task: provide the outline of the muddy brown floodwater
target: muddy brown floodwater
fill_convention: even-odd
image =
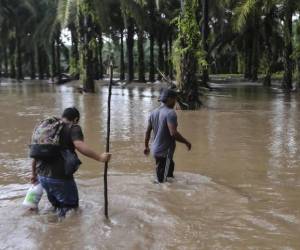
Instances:
[[[103,165],[83,158],[83,164],[76,175],[80,197],[80,210],[60,222],[51,212],[45,194],[41,201],[39,214],[30,214],[20,205],[29,186],[30,166],[27,147],[34,124],[40,119],[53,114],[59,114],[68,106],[77,106],[82,115],[81,123],[87,143],[99,151],[104,151],[106,127],[107,87],[101,87],[95,95],[82,95],[75,92],[71,86],[55,86],[39,83],[24,82],[19,84],[3,81],[0,85],[0,228],[0,249],[153,249],[300,249],[300,132],[299,94],[287,96],[275,88],[267,90],[257,85],[237,84],[217,85],[218,90],[212,92],[205,98],[206,108],[193,112],[178,111],[179,129],[192,141],[193,149],[188,153],[183,145],[178,145],[175,158],[176,164],[176,179],[173,183],[153,184],[153,160],[143,156],[143,139],[148,113],[158,105],[157,100],[158,91],[154,87],[125,89],[117,87],[113,89],[112,104],[112,148],[113,158],[109,172],[109,206],[110,222],[106,221],[103,215]]]

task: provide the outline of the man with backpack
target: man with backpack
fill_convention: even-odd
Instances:
[[[100,162],[106,162],[110,160],[111,154],[107,153],[99,154],[92,150],[88,146],[84,141],[84,137],[81,128],[78,124],[80,117],[79,111],[75,107],[65,109],[61,119],[55,118],[49,118],[41,122],[35,129],[33,134],[30,154],[33,159],[32,166],[32,175],[31,182],[35,184],[38,180],[47,193],[48,199],[60,216],[64,216],[68,210],[77,208],[79,204],[78,192],[76,184],[74,180],[73,174],[81,163],[77,156],[75,150],[90,158]]]
[[[176,102],[177,98],[177,94],[174,90],[168,89],[162,89],[159,100],[162,102],[161,106],[156,109],[151,113],[148,121],[148,125],[145,138],[145,147],[144,154],[147,155],[150,153],[149,143],[151,135],[152,129],[154,135],[153,142],[151,146],[151,151],[155,159],[156,163],[156,173],[157,181],[161,183],[166,181],[168,177],[174,178],[173,172],[175,164],[173,160],[173,156],[175,151],[176,141],[185,144],[190,151],[191,149],[191,143],[180,134],[177,130],[178,123],[177,122],[177,115],[174,109]]]

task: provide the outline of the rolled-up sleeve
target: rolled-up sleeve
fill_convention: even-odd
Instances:
[[[177,116],[176,112],[173,110],[174,111],[169,112],[167,116],[167,123],[172,125],[176,126],[178,125]]]
[[[71,130],[71,137],[72,141],[84,141],[84,137],[81,127],[78,125],[76,125],[72,127]]]

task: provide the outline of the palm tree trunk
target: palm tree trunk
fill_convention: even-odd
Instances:
[[[0,49],[0,56],[1,54],[0,59],[0,78],[2,78],[2,58],[3,54],[2,56],[3,50],[1,46]]]
[[[206,54],[205,60],[208,62],[208,45],[209,27],[209,0],[202,0],[202,13],[203,18],[202,35],[202,39],[203,49]],[[207,83],[209,79],[208,68],[204,68],[202,74],[202,82],[203,86],[207,86]]]
[[[230,61],[230,65],[229,70],[231,74],[236,74],[237,72],[237,67],[238,69],[237,63],[238,65],[237,60],[237,54],[232,54],[234,55],[231,55]]]
[[[154,35],[151,31],[150,35],[149,40],[150,38],[150,63],[149,67],[150,65],[149,72],[149,80],[150,82],[154,82],[155,80],[155,73],[154,56],[154,46],[155,40]]]
[[[125,70],[124,53],[124,46],[123,37],[124,39],[123,27],[120,31],[120,81],[124,81],[125,79]]]
[[[94,74],[93,69],[93,52],[90,43],[92,39],[92,18],[91,14],[86,14],[85,19],[86,26],[85,39],[85,45],[84,43],[86,55],[85,58],[85,74],[84,89],[88,92],[95,92],[94,80],[93,78]]]
[[[140,28],[139,27],[138,34],[138,78],[139,82],[145,82],[145,73],[144,56],[144,31]]]
[[[86,92],[95,92],[94,76],[93,57],[93,47],[92,43],[93,27],[93,21],[91,13],[92,5],[90,0],[86,0],[82,2],[82,5],[79,12],[79,22],[80,38],[81,36],[80,43],[81,43],[80,50],[81,59],[82,65],[80,78],[83,84],[83,87]]]
[[[72,43],[71,48],[70,67],[70,73],[74,78],[78,80],[79,78],[79,61],[78,42],[78,36],[75,24],[73,23],[69,25],[69,28],[71,33],[71,37]]]
[[[9,53],[10,69],[10,78],[16,78],[16,74],[15,61],[15,40],[16,39],[12,38],[9,43]]]
[[[4,59],[4,77],[8,77],[9,73],[8,72],[8,58],[7,51],[7,47],[5,46],[3,51],[4,55],[3,57]]]
[[[96,32],[97,34],[98,39],[97,48],[97,53],[95,53],[99,56],[97,56],[98,60],[97,59],[98,65],[98,79],[103,79],[103,72],[104,74],[103,65],[103,42],[102,31],[100,26],[97,26]]]
[[[263,84],[265,86],[271,86],[271,81],[273,70],[273,60],[272,49],[271,38],[273,35],[272,25],[272,21],[273,11],[266,16],[264,26],[264,30],[266,50],[267,67],[266,71],[266,75],[264,79]]]
[[[300,58],[298,58],[297,61],[297,73],[298,71],[297,80],[297,89],[300,89]]]
[[[267,44],[267,56],[266,54],[267,59],[267,63],[266,76],[264,77],[263,84],[265,86],[271,86],[272,72],[273,71],[272,68],[273,63],[272,60],[272,53],[271,46],[270,48]]]
[[[44,72],[45,74],[44,68],[44,64],[45,64],[43,56],[44,52],[43,54],[43,48],[39,46],[37,51],[38,55],[37,54],[38,60],[38,77],[40,80],[44,79]]]
[[[99,50],[98,48],[99,52],[99,78],[102,79],[103,79],[104,72],[103,61],[103,41],[102,34],[99,38]]]
[[[56,68],[58,80],[59,83],[61,80],[61,42],[60,35],[61,35],[60,31],[60,27],[58,27],[56,37],[56,59],[55,57],[56,61]]]
[[[164,71],[166,76],[169,76],[169,54],[168,41],[166,38],[165,43],[165,47],[164,45],[165,51],[165,64]]]
[[[100,26],[98,24],[94,24],[93,30],[93,34],[92,35],[96,42],[96,46],[93,49],[93,60],[94,80],[98,80],[100,78],[99,76],[100,72],[99,67],[99,39],[98,35],[100,31]]]
[[[56,60],[57,62],[56,57],[57,57],[56,52],[56,48],[55,41],[54,39],[51,43],[51,77],[53,82],[54,80],[54,79],[57,75],[57,67]]]
[[[164,60],[163,45],[163,41],[160,33],[158,36],[158,65],[159,71],[163,72],[164,70]],[[162,78],[162,77],[159,73],[158,75],[158,80],[161,80]]]
[[[44,52],[44,57],[45,63],[44,67],[46,74],[47,79],[49,79],[51,75],[50,72],[50,60],[46,51],[44,49],[43,54]]]
[[[185,109],[196,109],[201,106],[201,102],[199,98],[198,85],[197,76],[196,75],[198,67],[198,61],[195,52],[198,48],[198,43],[201,38],[197,28],[197,31],[195,29],[197,22],[197,18],[195,12],[197,2],[190,0],[185,0],[183,6],[183,1],[181,1],[182,5],[181,19],[178,26],[180,40],[178,42],[178,49],[181,50],[179,63],[175,67],[178,68],[177,72],[177,85],[180,91],[180,98],[181,107]],[[193,35],[197,39],[193,39],[191,44],[187,37]],[[191,25],[186,25],[186,23],[191,23]]]
[[[245,60],[244,65],[245,63],[244,70],[245,70],[244,74],[244,78],[247,79],[251,79],[252,75],[252,54],[253,50],[252,48],[253,44],[253,40],[251,39],[250,34],[249,36],[250,31],[246,31],[246,35],[244,41],[244,48],[245,54],[244,58]]]
[[[259,32],[253,32],[253,44],[252,51],[253,49],[252,56],[252,63],[251,76],[251,80],[254,82],[258,80],[258,76],[259,62]],[[259,16],[255,14],[253,22],[254,30],[259,30],[259,24],[260,26],[259,20]]]
[[[149,0],[148,2],[147,0],[149,10],[150,28],[149,32],[150,50],[150,56],[149,61],[150,59],[149,66],[149,80],[150,82],[154,82],[155,80],[155,72],[154,57],[154,53],[155,35],[154,37],[155,31],[155,4],[155,0]]]
[[[21,39],[17,31],[16,32],[16,57],[17,73],[17,78],[18,80],[22,80],[23,78],[22,61],[21,44]]]
[[[134,79],[134,60],[133,56],[134,38],[134,25],[133,20],[130,16],[127,20],[127,54],[128,72],[127,81],[130,82]]]
[[[238,66],[237,64],[238,69],[237,70],[239,74],[242,74],[244,71],[245,66],[243,60],[243,54],[239,52],[237,56],[237,62]]]
[[[292,6],[292,1],[290,0],[285,0],[284,3],[284,77],[283,81],[282,86],[286,91],[290,91],[293,87],[292,85],[293,75],[293,64],[292,57],[291,59],[293,53],[292,38],[292,26],[293,24],[292,19],[293,15]]]
[[[4,52],[4,48],[0,46],[0,79],[3,75],[2,71],[3,73],[3,67],[2,69],[3,65],[3,60],[2,62],[4,55],[3,57]]]
[[[174,77],[173,76],[173,64],[171,59],[172,57],[172,53],[173,39],[172,34],[170,34],[169,41],[169,58],[170,56],[169,65],[169,76],[172,81]]]
[[[32,80],[36,78],[35,65],[35,52],[34,48],[32,48],[29,55],[30,59],[30,76]]]
[[[252,55],[252,59],[251,76],[251,80],[253,81],[257,81],[258,79],[259,60],[259,41],[258,32],[254,32],[253,37]],[[259,27],[256,26],[258,31]],[[258,20],[258,18],[255,18],[255,20]]]
[[[97,45],[94,52],[94,78],[95,80],[99,80],[100,78],[100,70],[99,55],[99,50],[98,45],[99,47],[98,43]]]

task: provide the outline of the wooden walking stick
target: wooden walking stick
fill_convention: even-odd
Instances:
[[[108,95],[107,114],[107,127],[106,146],[106,152],[109,153],[110,147],[110,125],[111,101],[111,97],[113,78],[113,63],[111,60],[110,65],[110,78]],[[105,211],[104,209],[105,216],[108,220],[108,197],[107,178],[108,166],[108,162],[105,162],[104,175],[104,195]]]

